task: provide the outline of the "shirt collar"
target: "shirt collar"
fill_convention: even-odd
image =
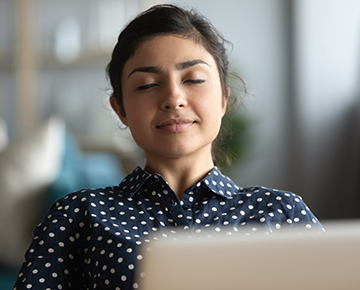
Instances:
[[[140,167],[136,167],[130,174],[123,179],[119,186],[120,190],[120,194],[122,194],[131,197],[142,187],[145,182],[151,175],[151,174],[147,172]]]
[[[239,187],[228,177],[222,174],[219,169],[215,166],[207,175],[207,176],[196,185],[199,186],[203,184],[216,194],[229,199],[238,191],[239,191]],[[157,180],[162,177],[158,174],[151,174],[147,172],[140,167],[136,167],[134,171],[130,173],[127,177],[123,179],[119,186],[121,194],[131,197],[138,192],[149,178],[152,177]]]
[[[232,197],[235,193],[239,191],[239,187],[228,177],[222,174],[220,170],[215,166],[209,173],[202,181],[211,191],[215,193],[228,199],[232,198]]]

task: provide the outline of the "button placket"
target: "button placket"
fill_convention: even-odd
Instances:
[[[167,209],[165,212],[168,218],[168,221],[172,223],[175,226],[185,226],[189,227],[190,225],[186,217],[186,215],[182,207],[181,203],[176,195],[166,182],[161,178],[156,179],[163,182],[161,186],[160,195],[158,195],[159,200],[160,200],[162,205]]]

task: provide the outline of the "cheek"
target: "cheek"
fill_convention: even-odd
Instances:
[[[143,148],[144,142],[144,137],[146,140],[147,136],[148,130],[144,125],[144,119],[142,118],[129,118],[128,121],[128,127],[135,142],[139,147]]]
[[[126,113],[128,125],[127,125],[134,135],[138,134],[138,131],[143,131],[146,126],[148,126],[151,120],[152,116],[152,112],[151,107],[150,105],[145,103],[146,102],[139,102],[131,101],[133,102],[128,102],[127,106],[125,106]]]
[[[214,94],[213,92],[209,91],[201,98],[200,97],[198,107],[202,108],[206,112],[211,115],[213,115],[209,117],[213,117],[215,121],[223,116],[225,111],[224,108],[223,98],[222,98],[221,94],[217,93]]]
[[[204,128],[204,133],[209,134],[213,139],[217,135],[220,129],[223,115],[223,111],[222,102],[220,98],[218,97],[211,97],[207,96],[209,97],[203,99],[198,105],[198,108],[202,109],[201,110],[202,116],[200,116],[206,125]]]

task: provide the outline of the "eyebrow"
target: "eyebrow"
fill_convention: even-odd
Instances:
[[[193,66],[200,64],[204,64],[210,67],[211,67],[209,64],[202,60],[196,59],[198,60],[192,60],[183,62],[176,64],[176,69],[179,70],[184,70]],[[162,72],[161,68],[154,66],[149,66],[147,67],[139,67],[135,69],[129,74],[127,78],[129,78],[132,74],[136,72],[153,73],[158,74]]]
[[[182,62],[176,65],[176,68],[179,70],[183,70],[196,65],[199,64],[204,64],[210,67],[210,65],[204,61],[202,60],[196,59],[198,60],[193,60]]]

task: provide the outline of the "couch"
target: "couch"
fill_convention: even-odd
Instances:
[[[81,150],[77,141],[60,118],[52,117],[46,124],[24,139],[6,146],[0,146],[0,290],[10,290],[13,286],[22,263],[25,252],[31,241],[33,229],[42,219],[53,202],[70,192],[84,188],[102,187],[119,184],[124,176],[123,167],[117,156],[108,152],[85,152]],[[4,136],[4,132],[0,133]]]

